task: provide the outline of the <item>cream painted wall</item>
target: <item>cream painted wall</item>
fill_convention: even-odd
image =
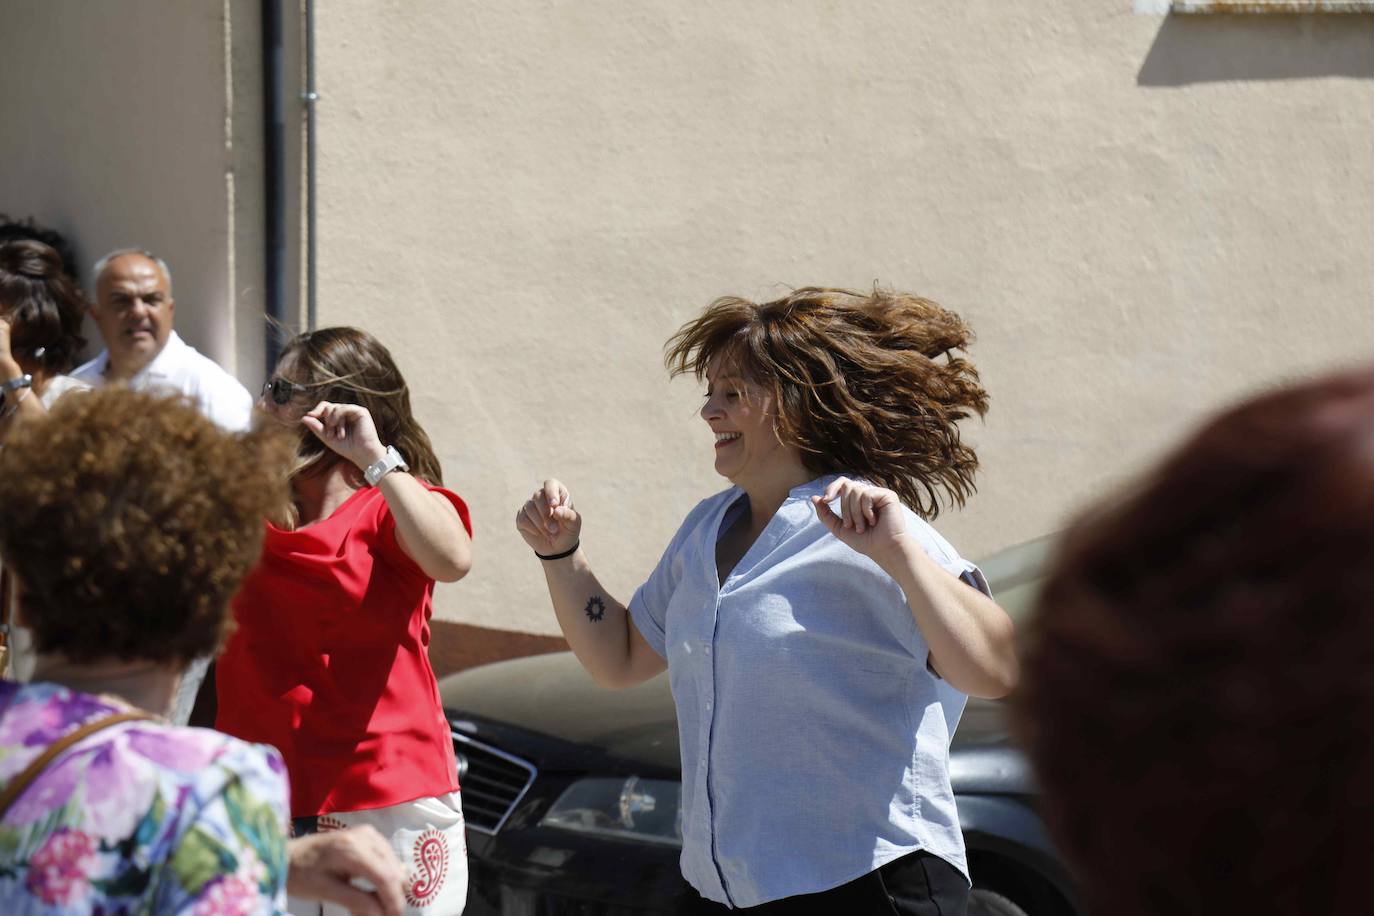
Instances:
[[[321,321],[370,327],[396,352],[454,485],[471,503],[477,529],[475,573],[439,594],[444,617],[533,632],[555,632],[537,563],[512,529],[514,511],[544,475],[561,476],[586,514],[585,548],[609,589],[626,601],[691,505],[719,488],[693,382],[665,380],[659,348],[673,330],[718,294],[775,297],[790,284],[885,285],[924,293],[965,314],[980,334],[973,355],[994,398],[986,423],[968,426],[985,464],[978,496],[938,524],[965,553],[976,556],[1059,527],[1073,507],[1123,480],[1214,406],[1263,384],[1371,357],[1374,211],[1374,16],[1159,19],[1131,14],[1129,0],[915,2],[544,2],[462,3],[339,0],[319,6]]]
[[[71,238],[81,257],[80,274],[88,281],[92,262],[115,247],[139,246],[155,250],[173,270],[177,329],[187,340],[253,384],[262,378],[261,270],[260,85],[260,57],[256,5],[246,0],[123,0],[99,3],[82,0],[7,3],[0,35],[0,82],[6,97],[0,153],[0,210],[19,218],[31,216]],[[226,61],[240,60],[238,98]],[[91,355],[100,349],[99,332],[87,322]]]

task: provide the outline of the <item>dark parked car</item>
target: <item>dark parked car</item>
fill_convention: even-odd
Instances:
[[[680,764],[677,729],[667,677],[615,693],[596,686],[569,652],[490,664],[450,676],[440,683],[457,750],[469,848],[470,886],[467,916],[632,916],[679,913],[688,888],[680,874]],[[1000,704],[971,700],[953,741],[950,768],[975,887],[969,916],[1077,916],[1072,887],[1033,808],[1033,792],[1024,758],[1005,742]],[[1044,546],[1037,543],[1005,552],[981,565],[1010,612],[1034,584]]]

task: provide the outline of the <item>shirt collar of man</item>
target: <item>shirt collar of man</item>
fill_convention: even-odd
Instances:
[[[160,352],[142,369],[129,379],[130,384],[140,383],[150,378],[166,378],[171,377],[182,360],[182,356],[189,347],[174,329],[169,334],[166,342]],[[107,348],[100,354],[97,368],[102,376],[107,376],[109,369],[109,352]]]

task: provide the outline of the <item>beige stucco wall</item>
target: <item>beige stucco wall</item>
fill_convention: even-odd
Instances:
[[[116,3],[46,0],[6,4],[0,35],[0,79],[6,99],[0,142],[0,210],[17,217],[31,216],[66,235],[78,248],[83,279],[96,258],[117,247],[136,246],[155,250],[173,268],[177,329],[189,341],[252,384],[262,375],[260,124],[260,56],[256,5],[248,0],[122,0]],[[100,348],[98,331],[87,322],[92,354]]]
[[[1374,16],[1165,19],[1131,15],[1130,0],[827,2],[436,2],[336,0],[319,9],[321,321],[371,327],[396,351],[454,486],[471,501],[478,531],[475,573],[439,594],[443,616],[541,633],[555,630],[537,564],[512,529],[513,512],[544,475],[561,476],[586,514],[585,548],[611,591],[626,600],[687,510],[718,487],[694,382],[664,379],[661,342],[702,305],[724,292],[771,298],[791,284],[887,285],[922,292],[967,315],[981,336],[973,353],[994,399],[987,422],[968,427],[985,464],[978,496],[938,525],[970,556],[1058,528],[1071,508],[1118,482],[1218,403],[1276,380],[1374,356],[1374,261],[1367,252],[1374,224]]]

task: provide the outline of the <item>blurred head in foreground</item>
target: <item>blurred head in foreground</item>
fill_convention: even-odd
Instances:
[[[1046,817],[1063,852],[1074,865],[1093,914],[1355,913],[1368,907],[1364,864],[1374,803],[1374,370],[1335,376],[1261,396],[1230,410],[1207,425],[1127,496],[1086,515],[1066,535],[1031,624],[1015,718],[1043,788]]]
[[[283,474],[292,447],[275,429],[242,436],[221,431],[189,401],[111,388],[61,399],[46,419],[16,429],[0,455],[0,557],[20,583],[20,608],[41,656],[56,656],[75,664],[151,663],[179,670],[193,658],[215,652],[227,631],[229,599],[260,550],[265,515],[286,500]]]

